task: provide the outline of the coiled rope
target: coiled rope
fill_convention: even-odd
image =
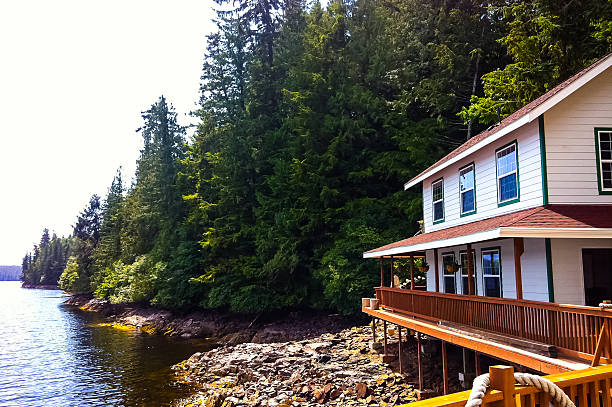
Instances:
[[[565,393],[555,384],[549,380],[540,376],[524,373],[514,373],[515,383],[524,386],[532,386],[543,392],[548,393],[556,406],[563,407],[575,407],[575,405]],[[469,397],[464,407],[477,407],[482,406],[483,398],[490,384],[490,379],[489,374],[484,374],[474,378],[473,387]]]

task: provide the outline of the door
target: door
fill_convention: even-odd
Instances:
[[[582,249],[585,296],[585,305],[590,306],[598,306],[604,300],[612,300],[612,249]]]

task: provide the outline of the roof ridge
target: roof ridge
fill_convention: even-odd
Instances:
[[[497,123],[478,133],[442,157],[412,178],[404,184],[405,186],[420,177],[473,146],[495,134],[513,123],[531,114],[534,110],[571,84],[587,73],[596,68],[607,60],[612,57],[612,53],[609,53],[599,59],[558,84],[538,97],[532,100],[507,116]]]

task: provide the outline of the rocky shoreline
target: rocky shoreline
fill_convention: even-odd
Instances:
[[[291,312],[280,315],[241,315],[225,313],[217,311],[196,311],[188,313],[179,313],[136,304],[112,304],[105,300],[96,299],[86,295],[72,295],[64,304],[78,307],[82,310],[96,312],[108,318],[114,324],[130,326],[151,334],[162,334],[187,338],[206,338],[222,344],[233,345],[249,342],[254,343],[264,343],[281,342],[315,337],[328,332],[337,332],[355,325],[360,320],[346,318],[340,315],[317,312]]]
[[[382,344],[372,342],[371,327],[366,325],[347,329],[337,333],[327,333],[311,339],[267,344],[248,343],[232,346],[222,346],[204,353],[196,353],[186,361],[175,366],[178,375],[182,375],[184,380],[199,385],[200,391],[188,399],[181,402],[178,406],[238,407],[338,406],[354,405],[367,406],[393,406],[416,401],[418,377],[416,358],[416,339],[411,336],[404,336],[403,375],[398,372],[399,361],[397,357],[389,363],[383,363]],[[441,383],[439,341],[423,341],[424,351],[423,366],[426,384]],[[397,355],[398,344],[396,332],[389,339],[388,354]],[[455,377],[461,366],[460,359],[450,357],[449,362],[450,371]],[[457,380],[450,380],[451,391],[463,390]],[[434,385],[428,395],[437,394],[442,390]],[[379,327],[378,338],[383,334]]]

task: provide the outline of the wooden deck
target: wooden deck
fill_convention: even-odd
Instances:
[[[591,307],[547,303],[534,301],[451,294],[384,287],[378,287],[375,292],[380,302],[379,310],[363,308],[364,312],[374,317],[504,360],[515,363],[546,373],[555,373],[586,368],[590,365],[606,364],[611,362],[612,352],[610,329],[612,325],[612,311]],[[465,331],[459,328],[465,326]],[[539,348],[548,350],[543,352]]]

